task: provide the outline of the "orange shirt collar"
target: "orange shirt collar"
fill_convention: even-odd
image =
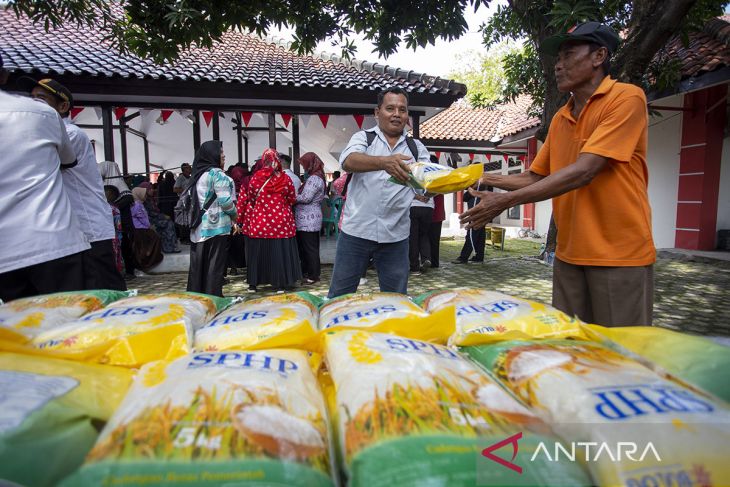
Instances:
[[[611,90],[617,81],[617,80],[611,78],[610,75],[606,75],[598,87],[594,92],[589,99],[589,101],[599,96],[603,96]],[[571,97],[565,105],[560,109],[559,114],[569,119],[569,120],[573,120],[571,113],[574,101],[574,98],[571,94]]]

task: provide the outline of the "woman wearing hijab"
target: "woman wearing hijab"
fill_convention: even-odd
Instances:
[[[174,208],[178,200],[178,196],[174,191],[175,177],[172,172],[165,172],[164,174],[158,182],[157,201],[160,211],[174,221]]]
[[[324,165],[320,158],[313,152],[308,152],[301,156],[299,161],[307,176],[305,183],[300,188],[296,200],[296,236],[304,279],[303,284],[314,284],[320,280],[320,271],[319,236],[322,223],[322,215],[321,202],[325,199],[326,187]]]
[[[147,189],[143,187],[137,187],[132,190],[134,202],[131,208],[131,212],[134,228],[134,238],[132,246],[134,258],[137,266],[142,270],[146,271],[160,263],[163,259],[161,248],[161,240],[158,234],[152,229],[147,212],[144,206],[145,201],[147,197]]]
[[[131,212],[131,207],[134,201],[130,189],[126,184],[116,163],[112,161],[102,161],[99,166],[100,173],[103,179],[103,184],[113,186],[117,188],[119,195],[113,202],[115,206],[119,209],[121,216],[122,230],[124,237],[121,243],[121,249],[123,257],[125,269],[125,278],[129,280],[135,278],[134,269],[134,256],[133,249],[134,227]]]
[[[273,149],[267,149],[254,168],[245,199],[241,207],[245,209],[240,220],[244,227],[243,232],[246,237],[247,280],[250,290],[255,291],[260,284],[270,284],[277,289],[292,289],[301,278],[301,270],[295,237],[296,231],[292,208],[296,201],[296,195],[290,178],[282,169],[278,153]]]
[[[187,290],[218,296],[223,296],[222,287],[228,257],[229,235],[232,230],[237,234],[238,228],[233,224],[237,216],[234,195],[234,183],[223,170],[225,159],[221,141],[211,140],[202,144],[195,156],[189,186],[196,188],[192,193],[192,207],[190,265]]]
[[[146,198],[144,201],[144,206],[152,226],[161,238],[162,242],[162,251],[165,253],[177,253],[181,252],[178,243],[177,236],[173,220],[161,212],[156,201],[154,188],[151,182],[142,182],[138,187],[146,189]]]

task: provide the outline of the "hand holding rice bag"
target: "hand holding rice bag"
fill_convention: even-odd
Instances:
[[[552,307],[538,302],[526,300],[501,293],[477,288],[468,288],[433,292],[416,299],[428,312],[436,312],[448,306],[454,306],[456,310],[456,333],[450,338],[449,343],[461,346],[473,345],[501,340],[530,338],[584,337],[579,321]]]
[[[18,299],[0,305],[0,340],[6,340],[22,344],[27,342],[36,336],[56,326],[76,319],[86,314],[100,309],[114,301],[129,296],[129,292],[106,290],[96,291],[78,291],[57,293]]]
[[[333,384],[334,397],[329,402],[336,404],[334,421],[338,432],[339,446],[350,486],[357,487],[442,485],[451,487],[481,485],[511,485],[511,481],[520,479],[520,485],[549,485],[540,479],[541,474],[547,476],[553,485],[587,485],[589,480],[579,465],[545,462],[521,476],[481,456],[480,452],[494,443],[522,432],[520,447],[513,462],[524,465],[538,440],[547,436],[548,430],[543,423],[478,367],[452,350],[442,346],[397,336],[360,330],[328,331],[324,336],[327,367]]]
[[[137,486],[141,477],[150,485],[243,485],[332,486],[330,451],[325,403],[305,351],[289,349],[194,353],[171,362],[159,361],[143,367],[124,401],[105,428],[82,468],[63,485],[71,487],[107,485]]]
[[[121,402],[132,380],[133,373],[127,369],[10,353],[0,353],[0,484],[4,484],[3,480],[34,486],[52,486],[75,470],[82,462],[99,434],[91,421],[107,421]]]
[[[705,337],[682,333],[658,327],[644,326],[618,327],[604,327],[597,325],[584,325],[584,329],[589,337],[598,341],[606,341],[609,347],[617,345],[630,351],[658,365],[671,374],[705,390],[730,403],[730,349]]]
[[[227,305],[231,300],[193,293],[169,293],[156,295],[142,295],[121,300],[98,311],[86,315],[79,319],[46,331],[32,338],[32,345],[44,352],[73,359],[133,367],[155,360],[170,359],[189,353],[192,348],[194,330],[214,316],[218,309]]]
[[[454,319],[455,313],[453,307],[447,306],[433,313],[429,313],[411,301],[408,296],[396,293],[373,292],[368,293],[344,295],[326,302],[319,310],[319,330],[350,329],[366,329],[370,331],[387,332],[402,336],[440,343],[445,343],[454,330]]]
[[[254,299],[233,305],[195,332],[195,349],[199,351],[211,351],[237,349],[287,348],[316,348],[318,312],[314,296],[304,293],[292,293]]]
[[[726,485],[730,479],[730,466],[726,460],[730,441],[730,411],[724,403],[678,380],[657,373],[638,362],[596,343],[561,340],[549,340],[540,342],[514,341],[464,348],[472,358],[491,369],[495,375],[550,425],[556,433],[574,447],[563,453],[547,448],[540,456],[573,456],[586,463],[597,485]]]
[[[407,185],[419,190],[424,190],[428,193],[437,194],[448,194],[466,189],[478,182],[484,172],[484,164],[472,164],[456,169],[446,166],[429,162],[417,162],[409,164],[411,172]],[[391,177],[389,181],[399,184],[403,184]]]

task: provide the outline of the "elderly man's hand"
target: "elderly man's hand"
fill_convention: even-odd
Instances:
[[[482,200],[476,206],[460,215],[460,222],[465,225],[469,229],[484,227],[503,211],[510,206],[507,200],[507,193],[495,193],[487,191],[477,191],[470,188],[469,193]]]
[[[412,157],[402,154],[392,154],[394,155],[382,157],[382,169],[402,183],[406,183],[409,179],[410,169],[405,162],[413,159]]]

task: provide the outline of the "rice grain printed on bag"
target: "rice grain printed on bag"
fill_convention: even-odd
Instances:
[[[7,481],[30,486],[49,486],[53,485],[78,468],[99,434],[91,421],[106,421],[122,401],[132,380],[132,371],[122,368],[2,352],[0,356],[0,486]]]
[[[450,349],[439,345],[391,335],[357,330],[330,331],[324,335],[327,368],[333,384],[327,391],[336,395],[328,401],[336,406],[333,420],[337,427],[340,452],[351,486],[358,487],[443,485],[452,487],[482,485],[587,485],[591,483],[579,464],[563,462],[536,462],[521,475],[480,454],[484,449],[507,438],[519,438],[519,449],[511,461],[525,467],[538,441],[549,439],[547,427],[476,365]]]
[[[307,293],[293,293],[255,299],[236,304],[219,314],[195,333],[195,349],[211,351],[234,349],[290,348],[316,348],[317,324],[318,319],[317,298]]]
[[[572,454],[590,468],[596,485],[654,486],[677,485],[730,485],[730,464],[727,459],[730,443],[730,411],[725,403],[669,376],[660,375],[639,362],[596,343],[561,340],[540,341],[542,342],[512,341],[463,349],[475,360],[485,365],[572,447],[563,452],[546,448],[539,456],[553,458]]]
[[[102,309],[84,316],[80,319],[53,328],[34,337],[32,344],[39,349],[81,360],[133,367],[137,367],[154,360],[174,358],[189,353],[192,349],[194,330],[213,317],[218,309],[226,306],[231,300],[193,293],[145,294],[120,300]]]
[[[78,291],[57,293],[18,299],[0,305],[0,340],[7,340],[18,343],[25,343],[40,334],[57,326],[79,318],[86,314],[100,309],[113,301],[129,296],[129,292],[105,290],[97,291]]]
[[[426,162],[414,162],[409,165],[411,172],[407,185],[416,189],[424,190],[428,193],[435,194],[449,194],[466,189],[478,182],[484,173],[484,164],[474,164],[454,169],[448,166]],[[389,181],[399,184],[403,184],[391,177]]]
[[[185,485],[332,486],[326,405],[315,376],[308,363],[307,352],[292,349],[254,351],[202,352],[182,357],[172,362],[162,361],[149,364],[143,367],[124,401],[105,428],[82,468],[63,485],[70,487],[109,485],[136,486],[143,480],[145,485]]]
[[[456,333],[449,339],[449,344],[462,345],[473,345],[501,340],[525,338],[549,338],[584,337],[579,321],[552,307],[538,302],[526,300],[498,292],[475,288],[467,288],[434,292],[421,296],[417,300],[428,312],[436,312],[448,306],[454,306],[456,310]]]
[[[345,295],[328,301],[320,308],[319,330],[354,329],[366,329],[370,331],[386,332],[417,339],[439,343],[445,343],[454,331],[455,323],[455,312],[453,307],[446,307],[431,314],[412,301],[408,296],[396,293],[373,292],[367,293]]]

